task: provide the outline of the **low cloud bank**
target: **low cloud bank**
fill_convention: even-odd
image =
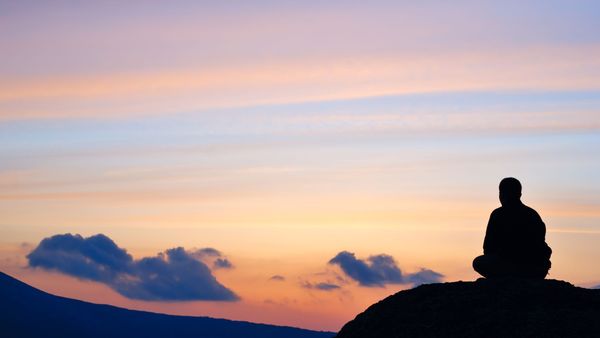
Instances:
[[[440,282],[444,275],[429,269],[422,269],[416,273],[408,274],[403,274],[392,256],[384,254],[375,255],[371,256],[366,259],[360,259],[356,258],[355,254],[347,251],[342,251],[330,260],[328,264],[337,265],[350,278],[359,283],[359,285],[369,287],[381,287],[387,284],[411,284],[416,285]]]
[[[240,299],[235,293],[217,281],[206,263],[199,259],[197,252],[202,251],[224,261],[219,263],[213,263],[221,268],[229,268],[233,265],[216,250],[209,248],[190,253],[181,247],[169,249],[152,257],[145,257],[135,261],[125,249],[119,247],[107,236],[100,234],[85,238],[77,234],[62,234],[43,239],[36,248],[27,255],[30,267],[39,268],[58,271],[78,278],[100,282],[109,286],[124,296],[133,299],[160,301],[189,301],[193,300],[234,301]]]

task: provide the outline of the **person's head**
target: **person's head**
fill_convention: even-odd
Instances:
[[[510,177],[502,179],[499,185],[499,198],[502,205],[509,205],[514,204],[520,201],[522,187],[520,182],[516,178]]]

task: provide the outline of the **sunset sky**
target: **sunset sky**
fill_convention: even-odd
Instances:
[[[480,253],[489,212],[499,206],[497,186],[501,178],[514,175],[523,183],[523,202],[537,210],[547,225],[547,241],[553,249],[551,277],[589,288],[600,284],[600,14],[598,1],[208,1],[0,1],[0,270],[53,294],[125,307],[166,313],[218,317],[334,331],[378,299],[420,283],[477,279],[470,262]],[[102,248],[122,258],[97,270],[88,247],[102,233]],[[189,290],[170,287],[169,271],[194,285]],[[163,262],[165,270],[143,270],[144,257]],[[166,251],[177,247],[187,263],[180,265]],[[217,292],[204,297],[205,285],[217,287]],[[158,292],[152,280],[169,280]],[[75,255],[83,267],[70,269]],[[130,281],[149,277],[149,285]],[[65,249],[66,240],[79,243]]]

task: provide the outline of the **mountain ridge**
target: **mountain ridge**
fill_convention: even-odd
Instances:
[[[206,317],[180,316],[126,309],[106,304],[96,304],[53,295],[33,287],[0,271],[0,334],[4,337],[59,337],[63,338],[78,337],[94,338],[99,337],[201,337],[222,338],[247,337],[266,338],[317,338],[334,337],[334,332],[316,331],[286,326],[280,326]]]

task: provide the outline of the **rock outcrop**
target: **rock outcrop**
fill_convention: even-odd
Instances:
[[[399,292],[373,305],[344,326],[337,336],[338,338],[447,337],[600,337],[600,290],[580,288],[563,281],[553,280],[490,280],[480,279],[474,282],[459,282],[423,285],[413,289]]]

